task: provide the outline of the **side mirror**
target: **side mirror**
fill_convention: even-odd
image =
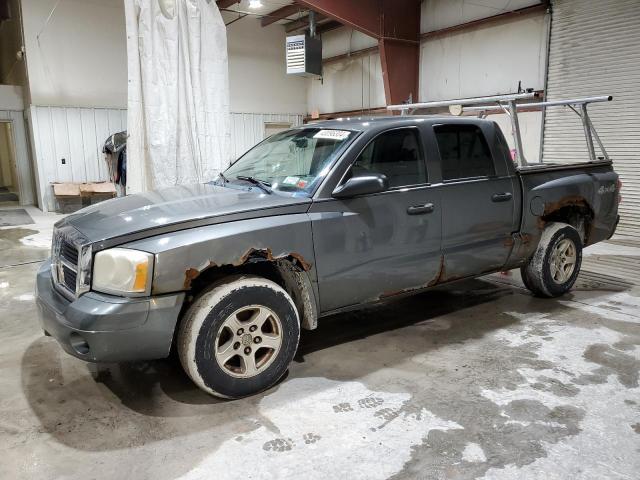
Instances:
[[[352,177],[343,184],[339,186],[333,191],[332,196],[335,198],[349,198],[361,195],[379,193],[385,191],[389,188],[388,178],[383,174],[369,174],[371,175]]]

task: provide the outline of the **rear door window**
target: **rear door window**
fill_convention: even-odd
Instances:
[[[484,135],[480,128],[475,125],[453,124],[434,125],[434,130],[441,159],[443,181],[450,180],[494,176],[495,172],[494,162]]]

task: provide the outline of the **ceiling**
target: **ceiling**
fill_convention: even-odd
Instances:
[[[225,21],[228,25],[232,22],[238,21],[246,16],[254,16],[260,18],[262,26],[265,27],[276,24],[283,25],[288,33],[300,33],[308,28],[308,10],[304,7],[296,5],[295,1],[287,0],[260,0],[261,6],[252,8],[250,5],[250,0],[218,0],[217,3],[224,15]],[[317,13],[316,17],[318,33],[336,28],[342,25]]]

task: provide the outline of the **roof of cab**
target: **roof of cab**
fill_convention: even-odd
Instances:
[[[459,117],[436,115],[409,115],[407,116],[383,116],[369,117],[365,116],[357,117],[348,117],[322,121],[306,124],[303,128],[316,128],[341,129],[357,131],[376,130],[396,126],[407,126],[425,122],[430,124],[439,123],[483,123],[489,121],[475,117]]]

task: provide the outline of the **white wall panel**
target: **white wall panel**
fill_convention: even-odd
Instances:
[[[102,151],[103,144],[109,135],[126,129],[126,109],[112,109],[34,106],[30,109],[38,171],[38,185],[40,204],[45,211],[55,210],[55,200],[52,193],[51,182],[87,182],[108,180],[108,174]],[[294,126],[301,125],[303,121],[303,114],[232,113],[232,156],[231,160],[237,158],[265,138],[265,123],[288,123]],[[65,166],[60,162],[63,157],[66,161]]]
[[[303,116],[300,114],[273,114],[251,113],[231,113],[231,148],[232,160],[237,159],[248,150],[265,138],[265,123],[289,123],[293,126],[303,125]]]
[[[350,52],[372,47],[377,45],[378,41],[374,38],[349,28],[340,28],[335,30],[331,30],[322,34],[323,47],[322,54],[324,58],[340,55]]]
[[[46,211],[55,210],[55,204],[51,186],[51,182],[87,182],[108,180],[108,174],[102,151],[102,146],[109,135],[126,129],[126,110],[120,109],[32,106],[30,111],[33,134],[33,145],[37,168],[38,195],[41,208]],[[66,164],[61,164],[64,157]]]
[[[259,19],[247,17],[231,24],[227,28],[230,95],[230,110],[236,112],[259,113],[269,114],[274,113],[306,112],[306,83],[304,78],[286,74],[285,57],[285,32],[280,24],[262,28]]]
[[[380,55],[375,52],[368,55],[360,56],[326,64],[323,67],[323,77],[322,81],[315,79],[308,80],[307,103],[309,111],[317,110],[321,113],[377,108],[386,105]]]
[[[21,7],[31,103],[35,105],[65,105],[100,107],[126,107],[127,95],[127,71],[126,38],[123,0],[21,0]]]
[[[421,43],[419,99],[425,101],[510,93],[516,91],[520,80],[523,88],[544,89],[547,29],[547,17],[543,11],[532,13],[426,39]],[[321,113],[374,108],[386,105],[379,53],[324,64],[323,80],[307,79],[307,105],[309,111],[317,110]],[[431,31],[541,3],[533,0],[427,0],[422,3],[422,32]],[[323,34],[323,58],[340,55],[376,45],[375,39],[346,28],[341,28]]]
[[[477,20],[541,3],[539,0],[428,0],[424,0],[421,6],[421,33],[429,32]]]
[[[96,155],[96,149],[99,145],[96,135],[95,113],[93,109],[80,108],[80,135],[75,136],[82,142],[82,157],[85,167],[85,171],[86,179],[97,179],[102,178],[100,171],[100,161],[95,161]]]
[[[540,160],[540,148],[542,120],[542,112],[522,112],[518,114],[523,145],[524,155],[528,163],[538,163]],[[495,114],[488,116],[488,119],[496,122],[500,127],[511,150],[515,148],[512,134],[510,118],[505,114]]]
[[[512,93],[516,91],[520,80],[523,88],[543,89],[546,52],[547,24],[545,14],[539,12],[462,31],[448,33],[425,41],[421,44],[420,77],[420,101],[431,101]]]

